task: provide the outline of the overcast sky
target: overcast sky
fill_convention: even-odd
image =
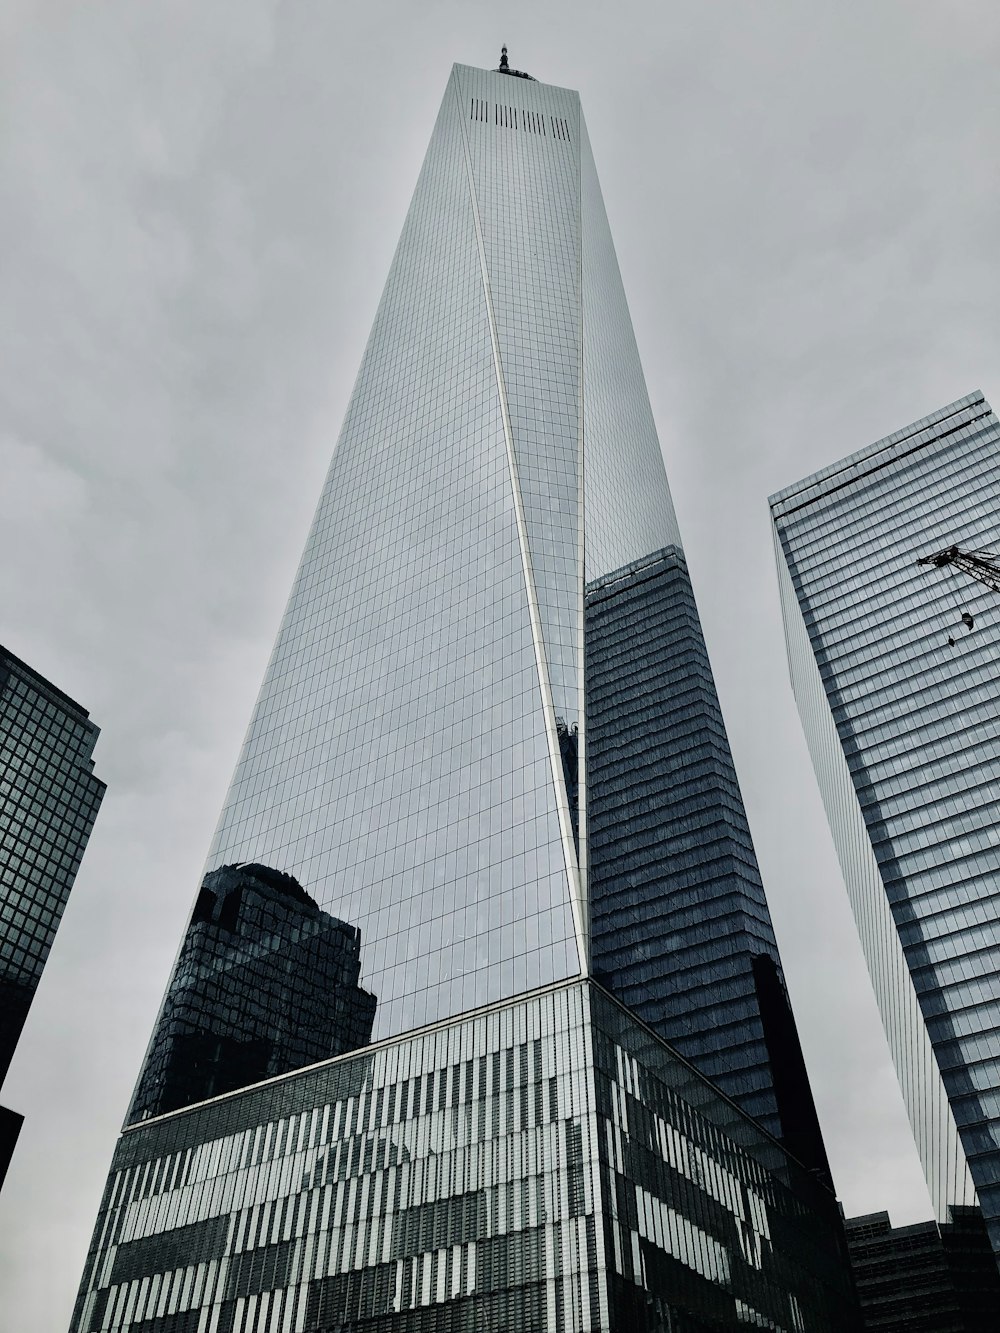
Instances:
[[[493,66],[505,39],[514,65],[581,92],[703,619],[837,1184],[849,1214],[888,1208],[899,1223],[931,1215],[788,685],[766,506],[767,494],[978,387],[1000,397],[997,266],[1000,9],[994,0],[876,0],[864,5],[757,0],[752,3],[342,3],[313,0],[7,0],[0,32],[0,641],[82,702],[103,730],[95,755],[108,794],[1,1099],[28,1116],[0,1202],[0,1286],[4,1333],[61,1333],[66,1327],[112,1149],[193,895],[452,61]]]

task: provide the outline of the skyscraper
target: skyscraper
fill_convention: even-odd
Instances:
[[[949,564],[917,564],[955,545],[964,550],[994,547],[1000,534],[1000,427],[983,395],[974,393],[771,497],[787,644],[793,686],[881,1012],[938,1218],[946,1221],[948,1204],[971,1204],[977,1191],[995,1251],[1000,1254],[1000,892],[1000,830],[996,802],[1000,739],[996,665],[1000,642],[1000,601],[996,592]]]
[[[141,1100],[119,1146],[78,1307],[76,1328],[202,1329],[355,1328],[654,1328],[677,1317],[812,1329],[846,1327],[833,1194],[781,1148],[777,1136],[822,1176],[825,1160],[698,621],[578,96],[506,68],[453,69],[268,671],[210,853],[210,875],[223,866],[288,877],[360,942],[360,984],[376,1003],[371,1045],[316,1066],[171,1116]],[[183,972],[179,963],[156,1033],[162,1034]],[[664,1043],[666,1039],[719,1085],[711,1086]],[[264,1206],[275,1158],[282,1183]]]
[[[0,1084],[5,1078],[106,788],[94,774],[92,754],[99,732],[84,709],[29,666],[0,645],[0,1021]],[[21,1125],[21,1116],[0,1106],[0,1183],[5,1174]]]

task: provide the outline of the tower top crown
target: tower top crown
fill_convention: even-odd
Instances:
[[[526,72],[509,67],[507,47],[505,43],[502,47],[500,62],[495,72],[519,78],[535,81],[533,77]]]

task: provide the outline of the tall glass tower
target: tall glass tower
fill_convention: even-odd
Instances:
[[[85,709],[0,644],[0,1084],[4,1083],[105,792],[105,784],[95,775],[92,755],[100,732]],[[0,1185],[4,1178],[24,1119],[18,1113],[0,1105]]]
[[[574,1329],[770,1326],[791,1329],[844,1328],[837,1228],[820,1137],[691,590],[578,95],[508,69],[455,67],[451,75],[280,632],[212,847],[206,876],[112,1172],[78,1308],[76,1328],[227,1333],[234,1329]],[[336,984],[303,987],[275,966],[285,956],[291,972],[325,967]],[[289,1030],[289,1003],[307,1006],[309,1042]],[[261,997],[274,994],[277,1016],[269,1027]],[[311,964],[295,944],[308,928]]]
[[[949,548],[995,550],[1000,533],[1000,424],[981,394],[975,392],[771,497],[787,643],[793,685],[885,1027],[938,1218],[947,1221],[949,1205],[980,1201],[996,1253],[1000,1252],[1000,831],[995,800],[1000,757],[997,662],[1000,651],[1000,594],[948,564],[917,564]]]

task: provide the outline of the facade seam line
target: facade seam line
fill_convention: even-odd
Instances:
[[[565,786],[553,701],[542,634],[540,611],[535,588],[508,401],[484,240],[466,126],[464,122],[462,97],[457,76],[453,75],[456,115],[462,138],[463,154],[476,239],[484,297],[503,427],[514,508],[544,720],[552,778],[562,842],[581,975],[589,975],[589,951],[583,916],[582,884]]]

